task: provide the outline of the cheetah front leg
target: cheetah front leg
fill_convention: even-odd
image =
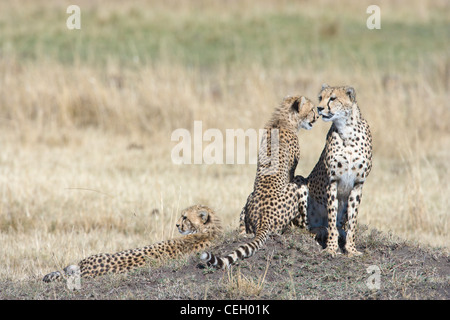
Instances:
[[[349,257],[361,255],[362,253],[358,251],[355,247],[355,239],[357,224],[357,216],[362,195],[362,188],[363,184],[358,182],[354,187],[350,193],[348,200],[348,212],[347,210],[348,218],[348,227],[345,246],[344,247],[346,253]]]
[[[327,245],[325,251],[327,253],[334,257],[336,256],[339,247],[338,244],[338,239],[339,233],[337,229],[337,212],[338,208],[337,185],[337,181],[333,181],[328,184],[327,189],[327,200],[328,222],[328,232]]]
[[[244,235],[246,233],[245,220],[246,207],[245,205],[240,214],[239,229],[239,235]]]
[[[297,226],[301,228],[306,228],[310,233],[312,237],[314,237],[318,244],[325,248],[325,245],[327,237],[327,226],[314,227],[310,227],[309,220],[308,210],[312,209],[308,207],[309,205],[309,195],[308,180],[302,176],[299,175],[294,177],[294,183],[298,186],[298,190],[300,197],[298,209],[299,215],[292,220],[293,225]]]
[[[308,218],[307,213],[307,209],[309,190],[306,184],[301,184],[296,183],[297,187],[297,193],[299,198],[298,203],[298,214],[292,221],[293,225],[297,226],[301,228],[308,228],[309,226]]]
[[[239,227],[239,235],[243,236],[247,235],[248,229],[246,225],[245,219],[247,215],[249,206],[251,201],[253,201],[253,191],[248,197],[245,205],[242,209],[240,214]]]
[[[299,198],[298,205],[298,215],[292,220],[292,224],[301,228],[309,228],[309,224],[308,220],[307,209],[309,191],[306,178],[299,176],[295,176],[293,182],[297,187],[297,193]]]

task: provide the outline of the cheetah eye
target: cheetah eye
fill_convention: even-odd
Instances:
[[[336,100],[336,96],[331,96],[329,99],[329,101],[333,101]]]
[[[318,99],[320,103],[322,100],[322,96],[319,96]]]

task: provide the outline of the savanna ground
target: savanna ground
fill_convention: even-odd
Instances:
[[[66,29],[67,10],[72,1],[13,1],[0,3],[0,197],[0,299],[369,299],[449,299],[449,206],[450,114],[448,105],[450,88],[449,7],[448,1],[377,2],[381,9],[381,30],[369,30],[366,26],[368,1],[349,2],[319,1],[192,1],[76,1],[81,9],[81,30]],[[261,128],[281,99],[288,94],[303,94],[315,100],[322,83],[354,86],[362,113],[371,126],[374,140],[374,167],[365,185],[359,219],[362,230],[356,244],[365,255],[355,259],[323,257],[312,239],[298,229],[272,239],[262,251],[227,272],[199,268],[195,257],[173,261],[158,269],[153,265],[130,274],[83,281],[81,290],[72,292],[62,284],[43,285],[41,276],[95,253],[120,251],[176,236],[175,222],[181,209],[195,203],[207,204],[219,212],[227,232],[214,249],[221,253],[233,249],[241,241],[233,231],[238,225],[238,215],[252,187],[256,166],[252,164],[174,164],[170,155],[178,141],[171,141],[172,132],[181,127],[193,132],[194,121],[202,121],[203,131],[213,127],[220,130]],[[320,155],[329,124],[319,121],[312,130],[300,132],[301,159],[296,173],[307,176]],[[372,290],[367,286],[370,265],[380,268],[380,289]]]

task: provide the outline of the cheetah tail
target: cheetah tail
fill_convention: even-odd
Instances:
[[[254,254],[264,245],[267,240],[269,233],[267,228],[257,233],[252,241],[241,246],[230,254],[224,257],[218,257],[212,253],[208,252],[204,252],[200,255],[200,259],[204,261],[208,265],[213,266],[219,269],[227,268],[234,263],[239,259],[244,259],[250,257]]]

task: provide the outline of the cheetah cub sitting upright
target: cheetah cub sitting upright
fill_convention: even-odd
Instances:
[[[266,242],[269,236],[276,233],[281,233],[288,227],[292,220],[297,218],[301,214],[305,215],[308,195],[307,186],[303,184],[298,185],[294,180],[294,175],[300,156],[299,140],[297,135],[300,128],[311,129],[318,116],[316,107],[309,99],[303,96],[285,97],[280,105],[273,113],[271,118],[266,125],[259,152],[256,176],[253,191],[249,196],[246,204],[240,215],[240,229],[245,229],[248,234],[253,233],[254,237],[251,241],[242,245],[231,253],[223,257],[207,252],[202,253],[201,258],[206,264],[219,268],[227,268],[238,260],[250,257],[260,249]]]
[[[318,96],[319,100],[318,111],[324,121],[331,121],[332,125],[327,135],[325,146],[319,160],[307,179],[309,194],[307,209],[307,222],[309,228],[323,244],[326,238],[326,252],[335,257],[339,246],[338,237],[344,243],[343,250],[349,256],[360,255],[355,246],[355,236],[358,210],[361,201],[363,185],[371,170],[372,164],[372,139],[370,129],[366,121],[362,118],[360,110],[357,104],[355,90],[349,86],[333,87],[324,84]],[[344,227],[347,222],[346,233]]]

